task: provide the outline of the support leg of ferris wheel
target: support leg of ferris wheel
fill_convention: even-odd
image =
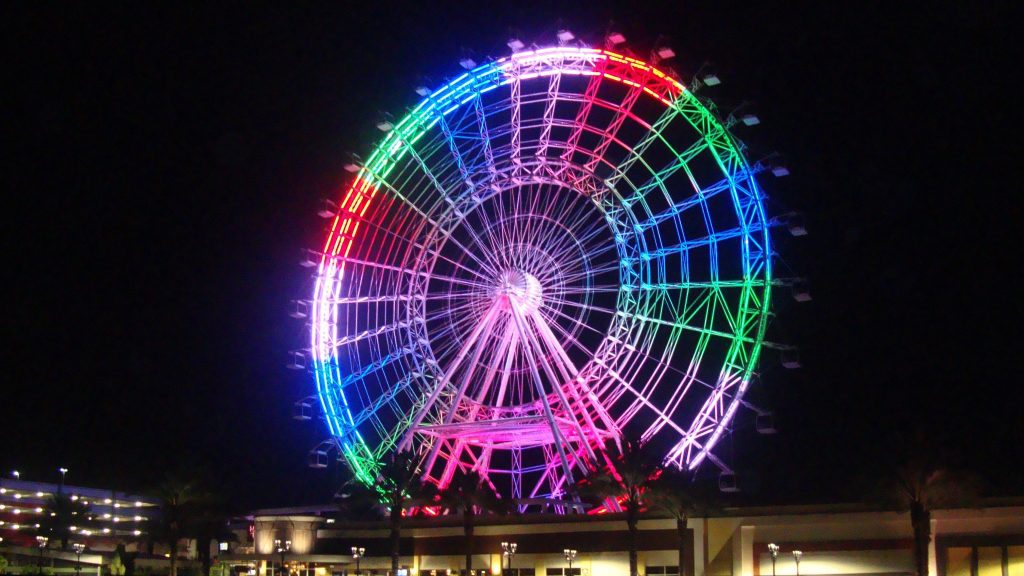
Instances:
[[[569,380],[564,367],[559,366],[557,362],[547,361],[541,333],[541,325],[536,322],[544,323],[534,311],[525,311],[522,306],[518,311],[525,326],[529,326],[529,320],[533,318],[536,329],[530,332],[528,342],[534,354],[541,359],[539,363],[552,384],[552,388],[561,406],[565,412],[565,417],[569,419],[576,430],[578,441],[582,446],[587,456],[592,462],[596,460],[596,455],[586,433],[576,417],[563,389],[563,383]],[[588,471],[585,463],[577,459],[577,464],[585,475]],[[592,429],[592,433],[595,437],[599,436],[596,430]],[[555,367],[561,368],[562,374],[556,372]]]
[[[475,371],[486,348],[485,342],[479,343],[481,335],[489,336],[498,315],[499,309],[498,304],[493,304],[477,327],[483,330],[475,331],[476,337],[466,343],[461,350],[457,358],[464,359],[470,350],[475,349],[469,364],[466,369],[456,393],[452,399],[442,422],[446,425],[452,423],[456,415],[459,404],[465,395],[466,390],[472,381]],[[451,456],[446,465],[444,476],[448,477],[440,479],[439,486],[445,486],[455,472],[455,466],[459,463],[464,445],[461,439],[453,444]],[[438,439],[431,447],[424,469],[429,474],[435,463],[442,442]],[[461,362],[454,364],[445,374],[454,374]]]
[[[592,407],[607,430],[607,434],[611,434],[618,445],[621,435],[605,408],[597,401],[596,396],[583,381],[578,370],[557,338],[538,310],[533,313],[534,322],[541,334],[542,339],[547,345],[556,359],[560,360],[566,386],[576,401],[580,412],[586,421],[592,435],[592,441],[599,447],[603,447],[604,441],[590,412],[584,399],[589,400]],[[579,388],[583,388],[582,395]]]
[[[492,306],[485,315],[483,320],[477,325],[456,357],[446,371],[444,377],[437,382],[432,391],[430,396],[414,417],[410,425],[398,447],[399,451],[407,449],[411,446],[413,437],[417,428],[421,425],[426,415],[433,407],[441,393],[450,384],[449,375],[454,373],[465,359],[480,336],[493,321],[497,313],[497,306]],[[431,453],[435,454],[440,445],[440,440],[432,443]],[[425,468],[425,472],[429,473],[429,469]],[[463,385],[468,381],[464,380]]]
[[[495,358],[504,358],[505,369],[502,376],[496,403],[497,408],[501,406],[508,381],[508,376],[511,372],[511,361],[514,357],[514,350],[515,329],[511,322],[506,324],[505,332],[499,344]],[[439,486],[445,486],[449,483],[461,461],[463,451],[468,448],[464,439],[460,438],[455,440],[450,456],[439,479]],[[494,381],[498,366],[492,364],[487,370],[484,380],[464,421],[473,421],[478,414],[484,400],[487,396]],[[487,474],[492,448],[484,446],[480,456],[472,466],[472,470],[479,472],[497,493],[498,490]],[[471,367],[466,376],[464,382],[468,383],[472,378],[473,368],[478,364],[485,346],[479,345],[473,357]],[[430,470],[434,465],[436,458],[436,453],[433,459],[428,462],[426,469]],[[453,415],[457,406],[453,404],[449,414]],[[490,327],[494,327],[495,322],[492,321]],[[448,417],[446,424],[452,420]]]
[[[499,360],[504,367],[495,400],[494,407],[499,410],[504,404],[505,397],[515,355],[517,336],[513,322],[506,322],[505,331],[494,358]],[[475,416],[478,411],[478,407],[482,405],[492,385],[499,367],[499,362],[493,362],[488,369],[484,383],[475,399],[475,404],[471,416]],[[493,452],[493,446],[484,446],[481,456],[472,469],[482,474],[486,472]],[[515,475],[515,466],[511,474]]]
[[[573,477],[569,462],[565,453],[565,440],[555,421],[552,410],[543,386],[543,382],[532,347],[529,343],[531,334],[527,326],[525,318],[522,313],[521,306],[514,295],[510,295],[510,308],[515,323],[517,327],[520,340],[524,343],[523,349],[530,368],[538,396],[541,400],[547,420],[551,429],[553,439],[565,477],[571,482]]]

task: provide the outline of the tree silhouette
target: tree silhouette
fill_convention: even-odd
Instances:
[[[646,493],[652,485],[659,469],[660,459],[649,449],[634,439],[623,439],[621,451],[610,445],[605,452],[611,456],[612,464],[586,477],[578,486],[581,494],[599,497],[613,508],[620,507],[625,514],[629,535],[629,559],[631,576],[638,576],[638,521],[645,502]]]
[[[507,508],[504,501],[500,499],[481,475],[475,471],[465,472],[460,470],[456,473],[448,486],[439,493],[439,503],[451,513],[462,513],[465,543],[465,566],[467,576],[472,572],[472,557],[474,549],[474,535],[475,517],[478,513],[495,512],[504,512]]]
[[[977,503],[981,490],[981,479],[973,473],[955,468],[952,463],[953,459],[944,442],[919,428],[911,436],[897,435],[888,444],[888,465],[879,476],[877,489],[879,497],[884,503],[903,511],[909,511],[913,535],[913,549],[915,572],[918,576],[929,576],[928,554],[931,537],[931,514],[934,509],[958,506],[969,506]]]
[[[436,488],[431,484],[425,483],[414,453],[410,451],[403,451],[395,454],[379,467],[375,488],[368,488],[358,481],[353,481],[346,485],[340,507],[345,514],[352,518],[366,517],[374,513],[375,509],[382,508],[389,521],[392,574],[397,574],[400,562],[400,545],[401,529],[407,509],[432,503],[436,497]]]
[[[686,548],[689,539],[686,531],[688,520],[693,517],[706,516],[712,511],[720,507],[717,500],[717,487],[694,481],[691,475],[675,468],[664,469],[651,485],[647,500],[650,509],[667,514],[676,520],[679,570],[681,576],[686,576],[688,568],[685,564]]]
[[[90,507],[84,504],[79,499],[73,499],[68,495],[60,493],[50,496],[46,501],[42,515],[39,521],[38,533],[49,538],[53,541],[59,541],[61,550],[67,550],[72,533],[71,528],[88,528],[92,523],[90,519]]]

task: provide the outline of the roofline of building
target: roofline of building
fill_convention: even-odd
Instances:
[[[839,503],[832,504],[726,507],[706,515],[712,518],[790,516],[807,516],[829,514],[858,514],[885,513],[900,514],[906,512],[896,508],[864,503]],[[254,511],[246,518],[251,520],[293,516],[332,518],[337,520],[330,528],[341,530],[386,528],[389,522],[385,519],[357,520],[345,519],[336,507],[328,505],[262,509]],[[594,515],[582,514],[561,515],[538,513],[518,515],[481,515],[476,518],[476,526],[496,526],[527,523],[536,524],[585,523],[625,520],[625,513],[611,513]],[[1008,509],[1024,509],[1024,498],[994,498],[982,500],[978,506],[934,509],[934,513],[940,517],[956,517],[979,510]],[[431,527],[462,526],[462,519],[456,516],[414,516],[404,519],[403,527],[409,529]],[[673,518],[669,514],[645,513],[640,520],[660,520]]]

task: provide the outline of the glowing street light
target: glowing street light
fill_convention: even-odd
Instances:
[[[280,556],[281,573],[284,574],[285,570],[285,555],[290,549],[292,544],[290,540],[287,540],[283,542],[279,539],[275,539],[274,544],[277,552]]]
[[[76,566],[75,570],[76,574],[81,574],[81,556],[84,551],[86,547],[84,543],[77,542],[73,544],[73,548],[76,555]]]
[[[38,544],[39,550],[38,566],[38,570],[41,575],[42,571],[42,567],[43,553],[47,545],[49,538],[45,536],[36,536],[36,540]]]
[[[513,542],[501,542],[501,546],[503,551],[503,565],[504,563],[504,558],[508,558],[508,570],[511,571],[512,567],[512,560],[517,550],[517,543]],[[503,567],[504,570],[504,564]]]
[[[768,543],[768,549],[771,557],[772,565],[772,576],[775,576],[776,570],[776,562],[779,552],[780,548],[777,544],[773,543]]]
[[[573,549],[564,549],[563,554],[569,565],[569,569],[568,572],[569,576],[572,576],[572,565],[573,561],[577,555],[577,550]]]
[[[69,469],[65,467],[57,468],[61,475],[60,482],[58,489],[58,494],[63,494],[63,489],[65,482],[65,477]]]
[[[360,562],[361,558],[365,555],[365,548],[361,547],[353,546],[351,549],[353,559],[356,561],[356,574],[359,575],[360,573]]]
[[[792,553],[796,566],[796,576],[799,576],[799,570],[801,558],[803,553],[799,550],[793,550]]]

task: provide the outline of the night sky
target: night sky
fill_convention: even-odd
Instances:
[[[810,278],[814,301],[797,305],[781,290],[771,338],[801,346],[804,370],[784,371],[770,353],[764,359],[762,384],[749,398],[776,411],[780,434],[760,437],[744,422],[726,450],[748,484],[747,498],[765,503],[857,499],[857,483],[890,448],[893,434],[918,429],[988,481],[990,494],[1024,494],[1024,482],[1006,464],[1024,460],[1020,325],[1023,318],[1020,95],[1012,85],[1021,63],[1010,58],[1019,21],[1006,4],[925,2],[895,10],[888,2],[633,2],[579,10],[577,1],[495,6],[482,2],[416,8],[372,2],[265,9],[241,4],[225,9],[132,3],[109,6],[23,3],[0,14],[8,47],[4,116],[4,247],[7,275],[0,467],[21,470],[24,478],[56,480],[58,466],[70,467],[69,483],[143,490],[171,473],[203,470],[242,507],[326,501],[341,472],[308,470],[305,453],[326,434],[321,424],[290,419],[291,402],[312,392],[311,376],[285,369],[287,350],[304,345],[305,327],[287,316],[289,300],[309,295],[310,273],[297,265],[301,249],[318,245],[326,222],[316,217],[317,202],[345,184],[344,153],[366,153],[380,135],[372,125],[380,110],[398,115],[417,100],[413,88],[425,76],[437,83],[456,74],[462,48],[500,57],[511,28],[528,41],[551,43],[560,25],[596,42],[613,19],[645,53],[660,34],[670,37],[684,79],[706,61],[714,61],[725,84],[713,95],[725,110],[743,100],[754,100],[763,125],[742,134],[754,155],[780,149],[789,158],[790,178],[764,181],[775,212],[805,211],[811,236],[793,240],[780,231],[781,272]]]

